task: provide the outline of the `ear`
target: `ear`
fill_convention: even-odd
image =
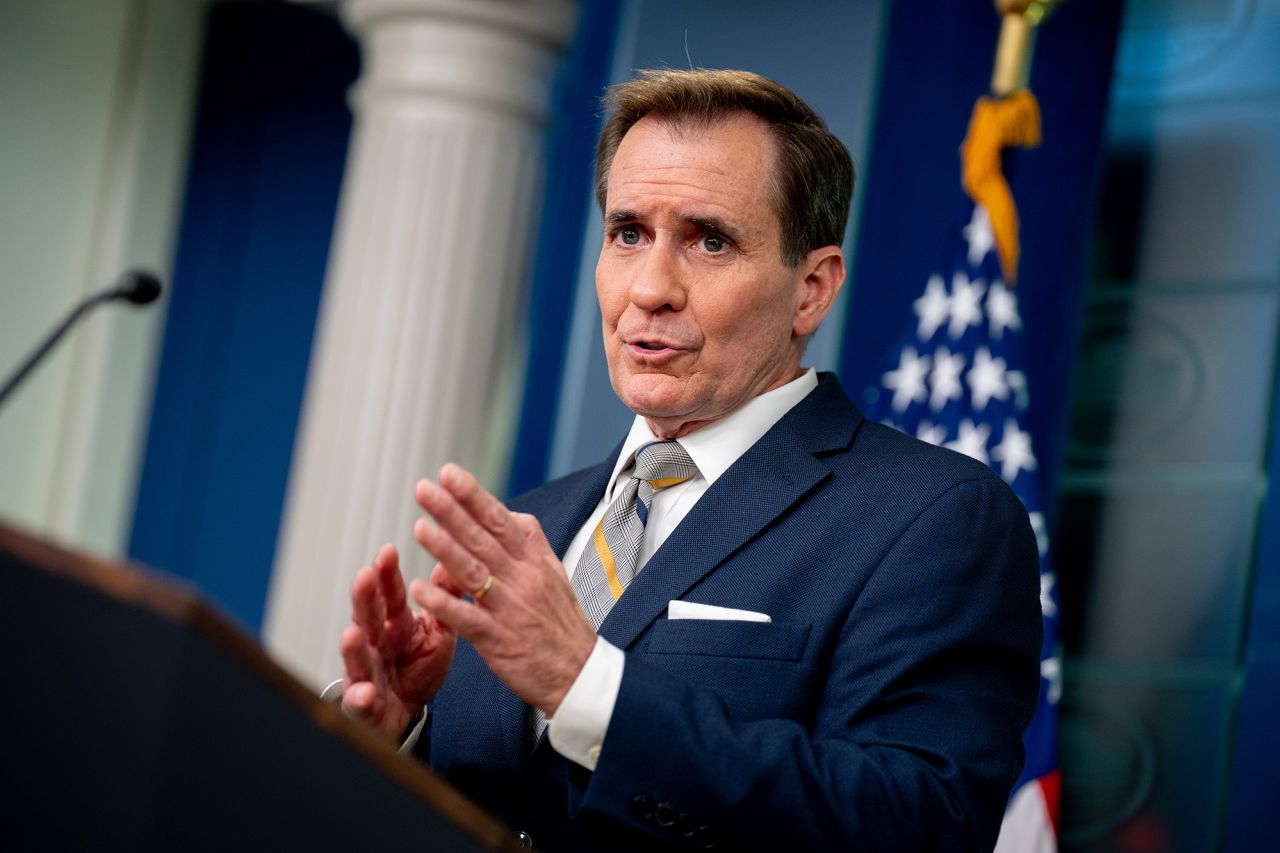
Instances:
[[[793,334],[797,337],[807,337],[815,332],[834,302],[843,284],[846,273],[842,252],[838,246],[828,246],[811,251],[802,262],[797,272],[804,274],[798,286],[796,310],[793,320]]]

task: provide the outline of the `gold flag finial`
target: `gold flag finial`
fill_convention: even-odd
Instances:
[[[995,8],[1002,18],[1002,27],[998,44],[991,85],[992,95],[1003,96],[1027,87],[1034,43],[1034,30],[1041,24],[1052,9],[1061,0],[995,0]]]

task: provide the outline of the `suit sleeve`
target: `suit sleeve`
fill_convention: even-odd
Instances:
[[[1041,623],[1036,545],[1023,506],[997,478],[983,478],[955,483],[895,532],[857,593],[829,653],[809,719],[741,719],[712,688],[684,680],[638,655],[629,653],[619,694],[597,769],[570,799],[575,808],[595,810],[663,837],[697,846],[715,838],[728,847],[819,849],[969,851],[993,848],[1008,793],[1023,763],[1022,734],[1033,713],[1038,689]]]

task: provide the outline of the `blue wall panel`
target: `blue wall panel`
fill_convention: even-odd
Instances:
[[[246,3],[215,6],[209,17],[203,80],[160,369],[129,550],[129,557],[191,579],[245,625],[256,630],[261,620],[351,122],[344,95],[359,70],[357,50],[335,19],[311,9],[285,4]]]

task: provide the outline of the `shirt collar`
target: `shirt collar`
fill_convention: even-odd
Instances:
[[[818,386],[815,368],[807,368],[799,377],[784,385],[753,398],[739,409],[677,440],[687,452],[709,487],[792,408]],[[636,415],[618,456],[606,495],[607,501],[612,501],[614,489],[620,475],[632,467],[634,454],[640,447],[657,439],[642,416]]]

